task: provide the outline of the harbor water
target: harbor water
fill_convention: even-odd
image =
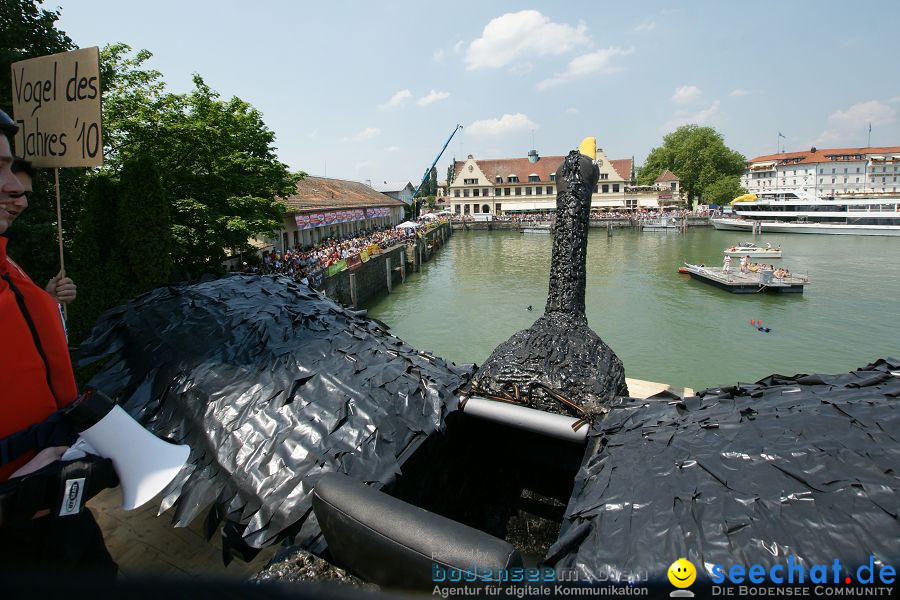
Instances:
[[[628,377],[702,389],[707,387],[753,381],[773,373],[781,374],[847,372],[883,356],[900,356],[900,240],[880,237],[781,234],[759,236],[755,243],[784,247],[784,258],[759,260],[788,268],[796,275],[809,275],[810,283],[802,295],[732,294],[676,273],[683,262],[722,266],[723,249],[742,241],[754,241],[751,235],[701,227],[690,229],[686,234],[618,229],[608,238],[605,229],[591,229],[588,246],[586,303],[589,325],[610,345],[623,362]],[[444,248],[391,293],[375,297],[367,305],[370,315],[390,324],[393,333],[414,346],[459,363],[482,363],[496,346],[516,332],[531,325],[543,313],[548,287],[552,236],[504,231],[456,231]],[[761,321],[770,332],[760,332],[750,321]]]

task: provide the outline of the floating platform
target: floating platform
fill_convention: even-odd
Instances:
[[[733,293],[741,293],[748,294],[764,292],[777,293],[803,293],[804,286],[810,282],[807,277],[792,276],[784,278],[775,278],[772,271],[768,271],[741,273],[736,269],[726,273],[723,268],[685,264],[684,270],[693,279],[710,284]]]

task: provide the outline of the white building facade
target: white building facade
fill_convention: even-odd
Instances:
[[[900,146],[888,147],[874,147],[823,149],[812,148],[806,152],[781,153],[756,157],[750,160],[741,182],[743,187],[757,196],[777,196],[785,194],[795,194],[799,197],[811,196],[823,198],[832,198],[836,196],[851,196],[855,194],[892,194],[900,191]]]
[[[564,160],[565,156],[554,156],[540,157],[534,150],[525,158],[488,159],[484,160],[476,159],[470,154],[465,161],[455,161],[453,167],[454,177],[447,189],[447,196],[444,200],[452,214],[460,216],[489,213],[495,215],[523,212],[542,212],[556,210],[556,189],[555,172]],[[629,183],[633,159],[608,160],[602,149],[598,149],[596,158],[600,173],[600,178],[592,196],[592,209],[626,209],[626,187]],[[637,205],[637,199],[633,198],[633,203]]]

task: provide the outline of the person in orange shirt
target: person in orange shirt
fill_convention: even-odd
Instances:
[[[0,265],[0,365],[0,387],[2,394],[0,405],[0,490],[4,504],[0,517],[0,573],[19,574],[29,571],[93,574],[107,578],[115,577],[117,567],[105,547],[101,532],[88,509],[74,515],[58,518],[32,504],[29,485],[20,485],[26,475],[33,482],[56,464],[75,437],[75,430],[62,426],[46,428],[33,437],[22,435],[48,423],[53,417],[76,400],[78,393],[57,300],[30,280],[27,274],[7,254],[7,239],[4,235],[14,220],[27,206],[25,187],[12,170],[11,141],[18,128],[5,112],[0,111]],[[15,519],[8,509],[16,507],[15,515]]]

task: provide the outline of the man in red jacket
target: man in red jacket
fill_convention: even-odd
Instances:
[[[33,283],[24,271],[6,255],[7,238],[3,236],[12,222],[27,206],[24,187],[12,170],[11,140],[18,128],[5,112],[0,112],[0,257],[0,373],[0,441],[40,423],[75,400],[78,394],[62,322],[56,301],[45,291]],[[58,518],[47,516],[47,511],[36,511],[31,520],[5,522],[6,515],[0,514],[0,572],[52,569],[57,572],[95,573],[113,577],[117,568],[105,548],[99,528],[87,509],[77,515]],[[22,492],[16,486],[16,479],[47,467],[60,458],[71,440],[51,437],[47,447],[34,449],[16,457],[4,457],[0,469],[0,483],[6,491]]]

